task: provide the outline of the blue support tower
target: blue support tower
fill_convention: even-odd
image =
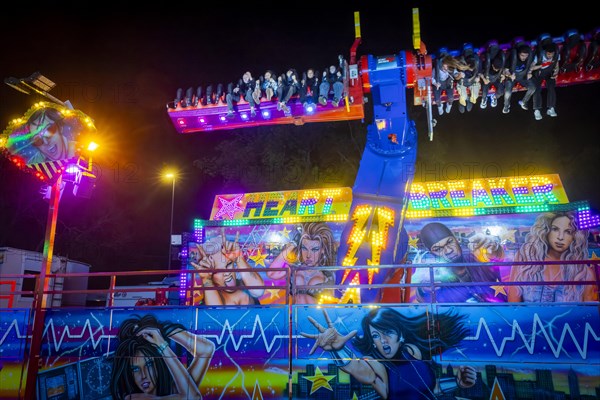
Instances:
[[[353,200],[348,223],[342,235],[338,252],[338,260],[343,260],[343,266],[400,264],[406,252],[408,238],[402,228],[404,210],[408,200],[406,195],[414,176],[417,146],[417,134],[414,122],[409,120],[407,112],[406,91],[407,87],[405,53],[396,55],[375,57],[369,55],[367,60],[369,81],[371,85],[373,109],[373,122],[367,127],[367,141],[353,189]],[[360,274],[360,284],[375,283],[382,283],[385,278],[385,271],[369,273],[363,270],[359,272],[346,272],[337,279],[343,284],[350,284],[356,273]],[[377,290],[363,290],[361,292],[361,303],[368,303],[376,301]]]

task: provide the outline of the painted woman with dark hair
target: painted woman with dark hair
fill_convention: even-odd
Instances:
[[[295,240],[291,240],[269,266],[271,268],[283,268],[291,265],[299,267],[311,267],[294,271],[294,284],[300,286],[316,286],[312,288],[295,291],[294,301],[299,304],[317,304],[317,296],[324,293],[333,295],[333,290],[326,291],[318,287],[324,285],[332,285],[336,282],[333,271],[320,270],[312,267],[329,266],[336,266],[336,256],[337,252],[336,245],[331,228],[325,222],[313,222],[302,224],[300,236]],[[266,275],[272,279],[283,279],[286,275],[286,271],[275,271],[269,270]]]
[[[512,302],[554,302],[577,301],[594,301],[599,298],[594,285],[572,285],[556,284],[551,282],[570,281],[596,281],[596,276],[594,268],[584,264],[556,265],[545,265],[540,262],[555,261],[584,260],[588,258],[588,232],[577,227],[575,216],[575,212],[546,213],[539,215],[526,237],[525,242],[519,249],[515,257],[515,261],[535,261],[540,263],[533,265],[516,266],[511,267],[511,282],[543,282],[543,285],[509,286],[508,299]]]
[[[185,330],[184,325],[167,322],[160,322],[152,315],[147,315],[143,317],[135,316],[126,320],[121,324],[118,336],[119,344],[113,358],[113,367],[111,381],[111,394],[114,399],[153,399],[158,398],[181,399],[202,399],[199,386],[207,370],[214,351],[214,344],[207,340]],[[169,346],[169,339],[172,339],[193,355],[193,360],[187,370]]]
[[[463,317],[449,312],[435,315],[424,313],[410,317],[389,308],[380,308],[372,310],[362,321],[363,336],[356,337],[356,329],[343,337],[337,330],[324,309],[327,329],[311,317],[307,318],[319,330],[318,334],[301,333],[302,336],[316,340],[310,355],[319,347],[331,353],[333,361],[339,368],[351,375],[361,383],[371,385],[383,399],[434,399],[439,395],[451,393],[458,387],[467,388],[474,385],[477,377],[474,367],[460,366],[456,378],[436,378],[432,357],[458,345],[468,335],[463,321]],[[358,358],[346,345],[347,341],[354,337],[353,344],[363,355]],[[430,326],[440,326],[435,336],[430,336]]]

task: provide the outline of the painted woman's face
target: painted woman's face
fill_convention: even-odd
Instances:
[[[395,356],[399,349],[401,344],[398,333],[392,330],[384,331],[379,330],[372,326],[369,326],[371,335],[375,346],[378,351],[382,355],[387,359],[391,359]]]
[[[321,244],[318,240],[311,240],[306,238],[302,240],[301,247],[301,259],[304,265],[312,267],[313,266],[319,266],[322,253],[322,249]]]
[[[59,126],[56,122],[44,115],[40,120],[30,122],[31,132],[36,134],[33,139],[33,145],[38,148],[40,152],[44,154],[49,161],[54,161],[68,158],[68,149],[65,141]]]
[[[550,232],[548,233],[547,240],[550,247],[555,251],[559,253],[562,253],[566,251],[574,240],[574,230],[571,225],[571,220],[565,216],[561,216],[552,220]]]
[[[133,359],[132,358],[131,370],[133,374],[135,382],[140,390],[147,394],[156,394],[156,389],[154,384],[155,378],[154,360],[145,357],[142,353],[138,351]]]

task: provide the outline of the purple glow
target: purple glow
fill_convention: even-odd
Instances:
[[[423,193],[415,192],[413,193],[409,193],[409,196],[410,200],[420,200],[426,197]]]
[[[243,120],[247,120],[248,118],[248,114],[246,113],[242,113],[241,115],[241,119]]]
[[[546,193],[552,191],[553,185],[551,184],[545,184],[547,185],[539,186],[534,186],[532,187],[532,191],[535,193]]]
[[[263,118],[268,119],[266,118],[270,118],[270,112],[266,110],[261,112],[263,113],[262,114]]]
[[[578,210],[578,225],[579,229],[588,229],[593,227],[600,226],[600,215],[592,215],[589,209]]]
[[[204,239],[204,227],[199,227],[194,230],[194,238],[197,243],[202,243]]]
[[[514,187],[513,189],[513,193],[516,194],[527,194],[529,193],[527,187]]]
[[[445,198],[448,192],[444,190],[440,191],[430,192],[430,198],[433,199],[438,199]]]
[[[224,122],[225,120],[226,122],[226,117],[224,116],[220,116],[220,118],[219,119]]]
[[[75,174],[79,169],[80,168],[76,165],[71,165],[73,164],[69,165],[68,165],[65,171],[66,173],[71,174]]]
[[[199,122],[201,123],[205,123],[205,119],[203,118],[199,118]]]

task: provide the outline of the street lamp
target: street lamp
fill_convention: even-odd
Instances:
[[[171,244],[173,232],[173,223],[174,205],[175,187],[175,183],[177,175],[174,171],[169,171],[164,173],[164,178],[172,181],[172,194],[171,205],[170,228],[169,242],[168,261],[168,270],[172,269],[171,268],[171,263],[172,253],[171,255],[172,244]]]

